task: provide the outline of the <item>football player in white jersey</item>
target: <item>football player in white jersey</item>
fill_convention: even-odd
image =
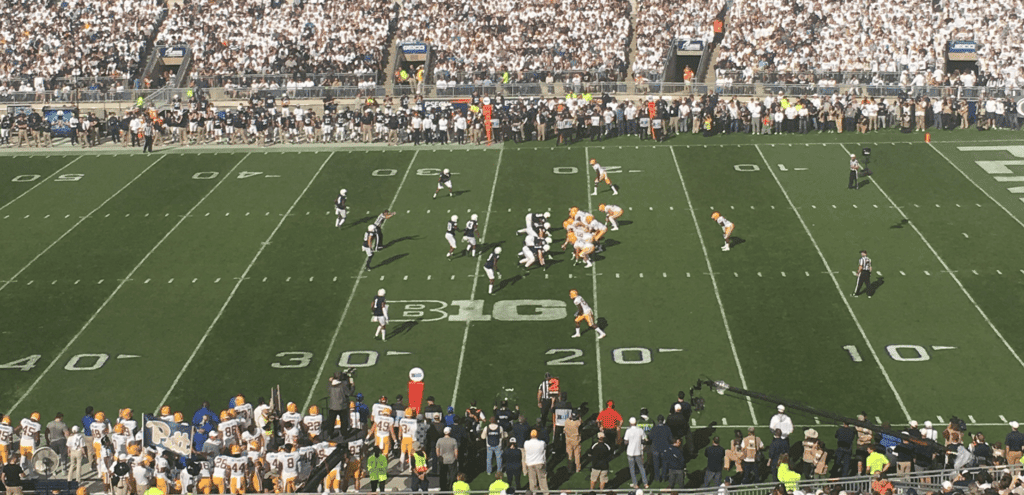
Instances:
[[[348,207],[347,206],[347,189],[341,189],[338,197],[335,202],[336,222],[336,227],[340,227],[346,220]]]
[[[14,432],[21,434],[20,443],[21,465],[27,475],[31,476],[33,472],[32,465],[32,460],[35,448],[38,444],[42,427],[40,423],[40,413],[34,412],[27,418],[23,418]]]
[[[365,267],[365,271],[371,271],[371,266],[372,259],[376,251],[379,250],[379,237],[376,231],[375,225],[371,225],[367,226],[367,232],[364,234],[361,249],[367,257]]]
[[[591,159],[590,164],[595,172],[594,188],[592,196],[596,196],[598,194],[597,189],[597,185],[603,180],[611,189],[614,195],[618,195],[618,187],[610,181],[607,172],[595,159]]]
[[[611,230],[616,232],[618,229],[618,224],[617,220],[623,213],[623,209],[617,205],[605,204],[601,204],[599,207],[599,211],[604,212],[606,215],[607,222],[612,225]]]
[[[593,266],[590,256],[595,251],[595,246],[593,240],[593,235],[588,232],[585,228],[577,229],[576,237],[576,241],[574,244],[574,265],[582,260],[585,264],[585,268],[589,268]]]
[[[322,432],[323,416],[320,414],[318,406],[314,405],[309,407],[308,412],[309,414],[303,418],[302,423],[306,432],[311,439],[319,439]]]
[[[411,407],[404,410],[404,417],[399,420],[399,426],[398,431],[401,448],[399,469],[404,472],[407,468],[411,469],[412,465],[413,445],[419,424],[415,416],[415,410]]]
[[[10,445],[14,437],[14,431],[11,425],[11,418],[8,416],[3,416],[0,420],[0,461],[5,465],[7,464],[10,454],[11,456]]]
[[[594,313],[590,307],[582,297],[576,290],[571,290],[569,295],[573,302],[576,306],[577,310],[574,316],[574,321],[576,326],[576,330],[572,337],[575,338],[581,336],[580,329],[580,322],[585,320],[589,327],[593,328],[599,340],[603,338],[607,335],[596,325]]]
[[[725,243],[722,247],[722,251],[730,251],[730,236],[734,229],[734,224],[728,220],[718,212],[716,211],[712,213],[712,219],[722,227]]]
[[[376,446],[380,448],[382,453],[387,456],[390,451],[392,440],[395,436],[394,427],[395,418],[389,414],[382,414],[375,417],[373,426],[366,437],[367,440],[373,438]]]
[[[446,228],[445,238],[449,245],[449,250],[446,256],[449,262],[451,261],[451,257],[457,246],[456,241],[456,236],[458,229],[458,215],[452,215],[449,222],[447,223]]]

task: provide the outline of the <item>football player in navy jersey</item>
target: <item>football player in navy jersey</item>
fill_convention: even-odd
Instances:
[[[371,308],[372,312],[371,322],[372,321],[378,324],[374,337],[381,336],[382,341],[386,341],[386,326],[388,322],[387,305],[385,296],[387,292],[382,288],[378,290],[377,294],[374,298]]]
[[[364,233],[362,248],[367,257],[365,268],[367,272],[371,270],[371,264],[374,253],[377,251],[379,243],[379,239],[376,232],[376,227],[373,225],[368,225],[366,234]]]
[[[449,222],[447,223],[445,237],[449,245],[449,250],[446,256],[449,261],[451,261],[451,257],[457,246],[455,237],[459,227],[458,224],[458,215],[452,215]]]
[[[489,279],[489,283],[488,294],[493,294],[495,275],[496,272],[500,278],[500,273],[497,269],[497,263],[500,257],[502,250],[500,246],[495,248],[487,258],[484,264],[484,270]]]
[[[449,191],[449,196],[452,197],[453,193],[451,178],[451,174],[449,169],[445,167],[442,171],[439,177],[438,185],[433,196],[435,200],[438,192],[444,187],[447,187]]]
[[[335,203],[335,209],[337,217],[336,220],[336,227],[340,227],[346,219],[347,213],[346,199],[347,200],[347,189],[341,189],[338,197]]]
[[[479,233],[478,230],[478,214],[472,214],[469,221],[466,222],[464,233],[462,240],[467,244],[467,246],[463,253],[464,256],[468,251],[471,256],[476,256],[477,238]]]
[[[547,223],[551,216],[550,212],[545,212],[543,213],[529,213],[526,215],[525,222],[526,226],[524,228],[517,231],[517,235],[521,234],[532,235],[536,236],[539,230],[545,229],[544,225]]]

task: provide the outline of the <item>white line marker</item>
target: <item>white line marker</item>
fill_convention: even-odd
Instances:
[[[663,278],[667,278],[667,273],[665,272],[663,272]]]
[[[1003,273],[999,270],[997,269],[996,271],[998,275],[1002,275]]]
[[[941,423],[945,423],[942,416],[937,416],[938,422]]]
[[[639,276],[639,278],[644,278],[644,277],[643,273],[640,273]]]
[[[690,278],[691,276],[690,272],[687,272],[686,274],[687,278]]]
[[[217,277],[219,278],[216,278],[214,284],[215,282],[215,284],[220,282],[221,278]]]
[[[405,275],[403,278],[403,280],[408,280],[408,275]]]
[[[879,416],[875,416],[876,424],[881,425],[882,423],[882,421],[880,417]]]
[[[311,401],[314,393],[328,361],[332,359],[333,355],[333,350],[342,326],[356,294],[366,266],[361,263],[358,271],[357,271],[355,284],[345,305],[326,352],[317,372],[314,376],[313,382],[306,399],[303,409],[306,409]],[[394,208],[394,205],[405,183],[419,152],[418,150],[413,153],[413,156],[405,173],[388,208],[390,210]]]
[[[743,369],[739,359],[738,354],[719,289],[701,229],[698,222],[678,160],[673,147],[669,147],[684,194],[699,241],[711,280],[713,289],[720,312],[723,325],[743,388],[748,388]],[[753,424],[757,425],[757,417],[754,410],[752,401],[748,398],[746,400]],[[689,271],[686,277],[690,277]]]
[[[151,280],[152,279],[148,278],[144,281],[144,284],[148,284]]]
[[[104,279],[100,279],[97,283],[97,285],[99,285],[103,283],[104,281]],[[28,283],[31,284],[31,281]]]
[[[883,365],[858,318],[850,305],[845,293],[841,289],[834,274],[830,273],[829,275],[833,282],[834,286],[855,324],[872,356],[882,373],[908,421],[910,420],[910,415],[900,395]],[[821,249],[802,216],[791,199],[764,155],[759,146],[755,145],[755,147],[778,186],[804,229],[827,271],[833,272]]]
[[[964,233],[961,234],[966,238],[969,238],[968,234],[964,232]]]
[[[728,426],[728,423],[727,418],[723,417],[721,420],[721,424],[724,426]]]
[[[900,273],[903,276],[907,275],[906,274],[905,272],[901,270]]]
[[[618,278],[616,279],[620,278],[620,274],[618,273],[616,273],[615,276],[615,278]]]
[[[814,419],[816,425],[820,425],[821,423],[819,417],[815,416]]]
[[[1004,415],[999,415],[1000,420],[1005,423],[1009,422],[1008,421]]]
[[[11,279],[15,279],[55,245],[63,239],[75,229],[89,217],[96,213],[100,209],[126,189],[167,155],[163,155],[156,160],[137,175],[130,181],[105,200],[98,206],[84,216],[45,248],[14,274]],[[0,285],[0,292],[11,282],[7,281],[2,285]]]
[[[464,331],[456,377],[455,384],[453,388],[452,403],[456,403],[468,339],[472,319],[467,319]],[[485,224],[480,238],[486,238],[487,230],[490,224],[489,220],[493,207],[493,202],[499,175],[503,154],[503,147],[499,152],[495,170],[495,174],[492,185],[485,217]],[[474,278],[471,289],[470,300],[475,299],[477,284],[476,278],[479,277],[480,271],[484,257],[480,255],[477,259],[474,274]]]
[[[762,272],[757,272],[758,277],[762,277]]]
[[[1024,227],[1024,223],[1002,204],[984,189],[981,187],[957,165],[931,143],[928,143],[931,148],[953,167],[987,197],[998,206],[1015,221],[1022,227]],[[982,204],[976,204],[976,206],[980,208]]]
[[[175,278],[172,278],[168,280],[168,284],[169,284],[173,283],[174,279]]]
[[[973,415],[968,415],[968,418],[971,423],[976,423],[976,421]]]
[[[925,270],[924,272],[926,276],[930,276],[931,275],[929,271]]]
[[[79,160],[86,155],[81,155],[76,158],[48,176],[31,187],[7,203],[0,207],[0,210],[2,210],[29,193],[41,185],[48,182],[55,176]]]
[[[738,278],[738,273],[736,272],[734,272],[734,277]]]
[[[261,243],[259,248],[237,281],[213,320],[200,339],[186,362],[178,373],[175,379],[162,399],[154,408],[154,414],[165,403],[200,350],[237,292],[238,289],[266,247],[279,230],[294,208],[307,192],[333,155],[333,151],[324,161],[286,211],[265,241]]]
[[[781,272],[782,277],[786,277],[786,273],[785,272]]]
[[[976,271],[978,270],[971,270],[974,275],[978,275],[980,274]]]
[[[191,283],[193,283],[193,284],[197,282],[198,280],[198,278],[193,278]]]
[[[427,278],[428,281],[431,280],[431,275],[428,275]]]
[[[292,277],[290,277],[290,276],[286,278],[286,282],[290,282],[290,281]]]

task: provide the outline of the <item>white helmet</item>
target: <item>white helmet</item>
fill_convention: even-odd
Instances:
[[[382,288],[377,291],[377,295],[382,297],[385,296],[386,292],[384,288]]]
[[[498,247],[495,247],[494,252],[495,254],[499,254],[500,255],[502,251],[502,249],[499,245]]]
[[[453,222],[457,222],[458,220],[458,216],[456,215],[452,215],[451,220]]]
[[[551,244],[552,243],[552,239],[550,237],[546,237],[545,239],[545,243],[547,244]]]
[[[551,247],[550,244],[545,244],[543,248],[544,253],[545,252],[549,252]]]
[[[341,195],[346,195],[347,193],[347,189],[341,189],[340,192]]]
[[[477,221],[478,219],[478,215],[476,214],[472,214],[470,218],[473,221]]]
[[[551,214],[550,212],[544,212],[543,217],[546,219],[550,218]]]
[[[372,225],[368,225],[367,230],[369,232],[374,232],[375,228],[375,225],[371,224]]]
[[[450,171],[448,168],[444,168],[446,169],[443,169],[443,173],[446,175],[447,175],[451,172]]]
[[[543,226],[544,229],[547,230],[551,228],[551,224],[549,222],[545,222]]]

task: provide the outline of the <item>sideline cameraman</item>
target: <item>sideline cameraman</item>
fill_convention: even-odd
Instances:
[[[354,374],[351,370],[339,371],[334,372],[332,377],[328,380],[328,415],[326,419],[326,425],[330,432],[332,437],[340,434],[344,434],[348,429],[349,423],[349,397],[354,393]],[[340,417],[340,430],[336,428]]]

